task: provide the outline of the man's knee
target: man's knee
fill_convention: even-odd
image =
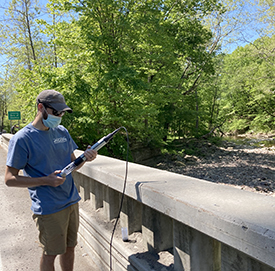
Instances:
[[[47,255],[43,253],[42,256],[42,260],[51,263],[49,262],[54,262],[54,261],[57,256],[58,255]]]
[[[40,267],[40,271],[44,271],[53,270],[54,266],[54,262],[56,257],[56,255],[46,255],[43,253],[41,258]]]
[[[75,249],[75,247],[67,247],[66,249],[66,253],[74,253]]]

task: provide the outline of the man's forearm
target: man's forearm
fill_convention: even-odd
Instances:
[[[64,178],[57,175],[60,173],[60,170],[54,172],[47,176],[39,177],[35,177],[35,178],[19,175],[19,170],[11,167],[6,166],[6,170],[5,177],[5,182],[7,186],[16,187],[27,187],[44,186],[46,185],[56,187],[64,183],[64,182],[66,178]]]
[[[28,177],[20,175],[15,175],[17,176],[6,176],[5,178],[5,182],[7,186],[12,187],[33,187],[37,186],[46,185],[45,177],[41,177],[37,178]]]

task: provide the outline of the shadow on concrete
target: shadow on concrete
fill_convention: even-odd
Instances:
[[[156,253],[150,252],[146,251],[148,252],[141,253],[137,253],[130,256],[128,260],[132,264],[126,269],[130,271],[132,271],[133,266],[138,270],[139,270],[135,263],[139,260],[139,264],[143,266],[148,268],[148,270],[161,271],[170,271],[174,270],[174,265],[175,264],[171,263],[171,259],[170,256],[163,256],[163,253],[160,257],[160,253]],[[165,253],[169,254],[169,252],[162,252]]]

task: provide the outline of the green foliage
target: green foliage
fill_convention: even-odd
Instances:
[[[21,108],[26,118],[31,121],[34,115],[34,99],[40,91],[46,88],[53,88],[61,92],[74,112],[63,117],[62,124],[67,127],[80,148],[92,143],[121,125],[127,127],[132,144],[140,143],[144,146],[159,147],[170,134],[179,137],[197,137],[207,133],[215,121],[217,109],[211,105],[218,97],[216,88],[212,89],[209,83],[214,74],[216,64],[214,51],[208,51],[213,34],[202,24],[204,16],[221,8],[215,0],[178,2],[170,1],[114,1],[110,0],[96,1],[87,0],[81,1],[69,1],[51,0],[47,6],[50,20],[31,20],[31,32],[33,39],[25,41],[35,54],[29,54],[29,58],[21,60],[22,64],[17,66],[19,58],[15,56],[13,64],[16,69],[17,80],[14,84],[16,92],[24,102]],[[120,158],[125,150],[125,139],[115,140],[103,151]],[[10,44],[14,44],[14,40],[9,39]],[[42,33],[43,37],[35,33]]]
[[[133,141],[142,142],[146,145],[151,144],[155,145],[170,132],[171,127],[179,125],[189,132],[193,118],[188,120],[188,115],[196,115],[188,110],[188,106],[182,108],[182,103],[186,92],[191,88],[196,77],[201,72],[214,72],[211,63],[211,55],[206,52],[205,47],[206,42],[211,38],[211,33],[204,28],[195,14],[205,13],[214,7],[214,2],[191,2],[189,6],[175,5],[172,10],[169,1],[143,1],[138,3],[134,1],[104,1],[100,3],[93,1],[84,1],[79,4],[73,2],[64,4],[53,2],[55,9],[65,10],[74,9],[79,15],[79,20],[72,22],[76,30],[73,35],[68,36],[64,39],[63,32],[59,32],[58,45],[62,48],[66,48],[67,53],[71,51],[70,58],[66,57],[66,64],[62,66],[63,79],[60,86],[71,94],[66,97],[72,102],[75,112],[74,127],[84,127],[94,131],[97,137],[111,129],[124,125],[128,128]],[[171,115],[167,117],[166,108],[173,111]],[[77,99],[77,106],[72,100],[79,95],[83,96]],[[84,134],[85,139],[91,138]],[[78,48],[84,48],[80,53]]]
[[[245,46],[244,48],[239,48],[232,53],[224,58],[224,68],[222,78],[223,97],[222,102],[222,113],[227,120],[226,129],[230,131],[238,130],[245,131],[249,130],[254,132],[261,131],[268,131],[275,129],[274,122],[275,115],[274,110],[275,103],[273,78],[274,76],[274,56],[272,52],[275,37],[257,39],[253,44]]]

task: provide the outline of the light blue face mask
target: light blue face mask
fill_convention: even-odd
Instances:
[[[62,118],[60,117],[49,114],[48,115],[47,119],[43,119],[43,123],[46,127],[51,128],[56,128],[61,122]]]

